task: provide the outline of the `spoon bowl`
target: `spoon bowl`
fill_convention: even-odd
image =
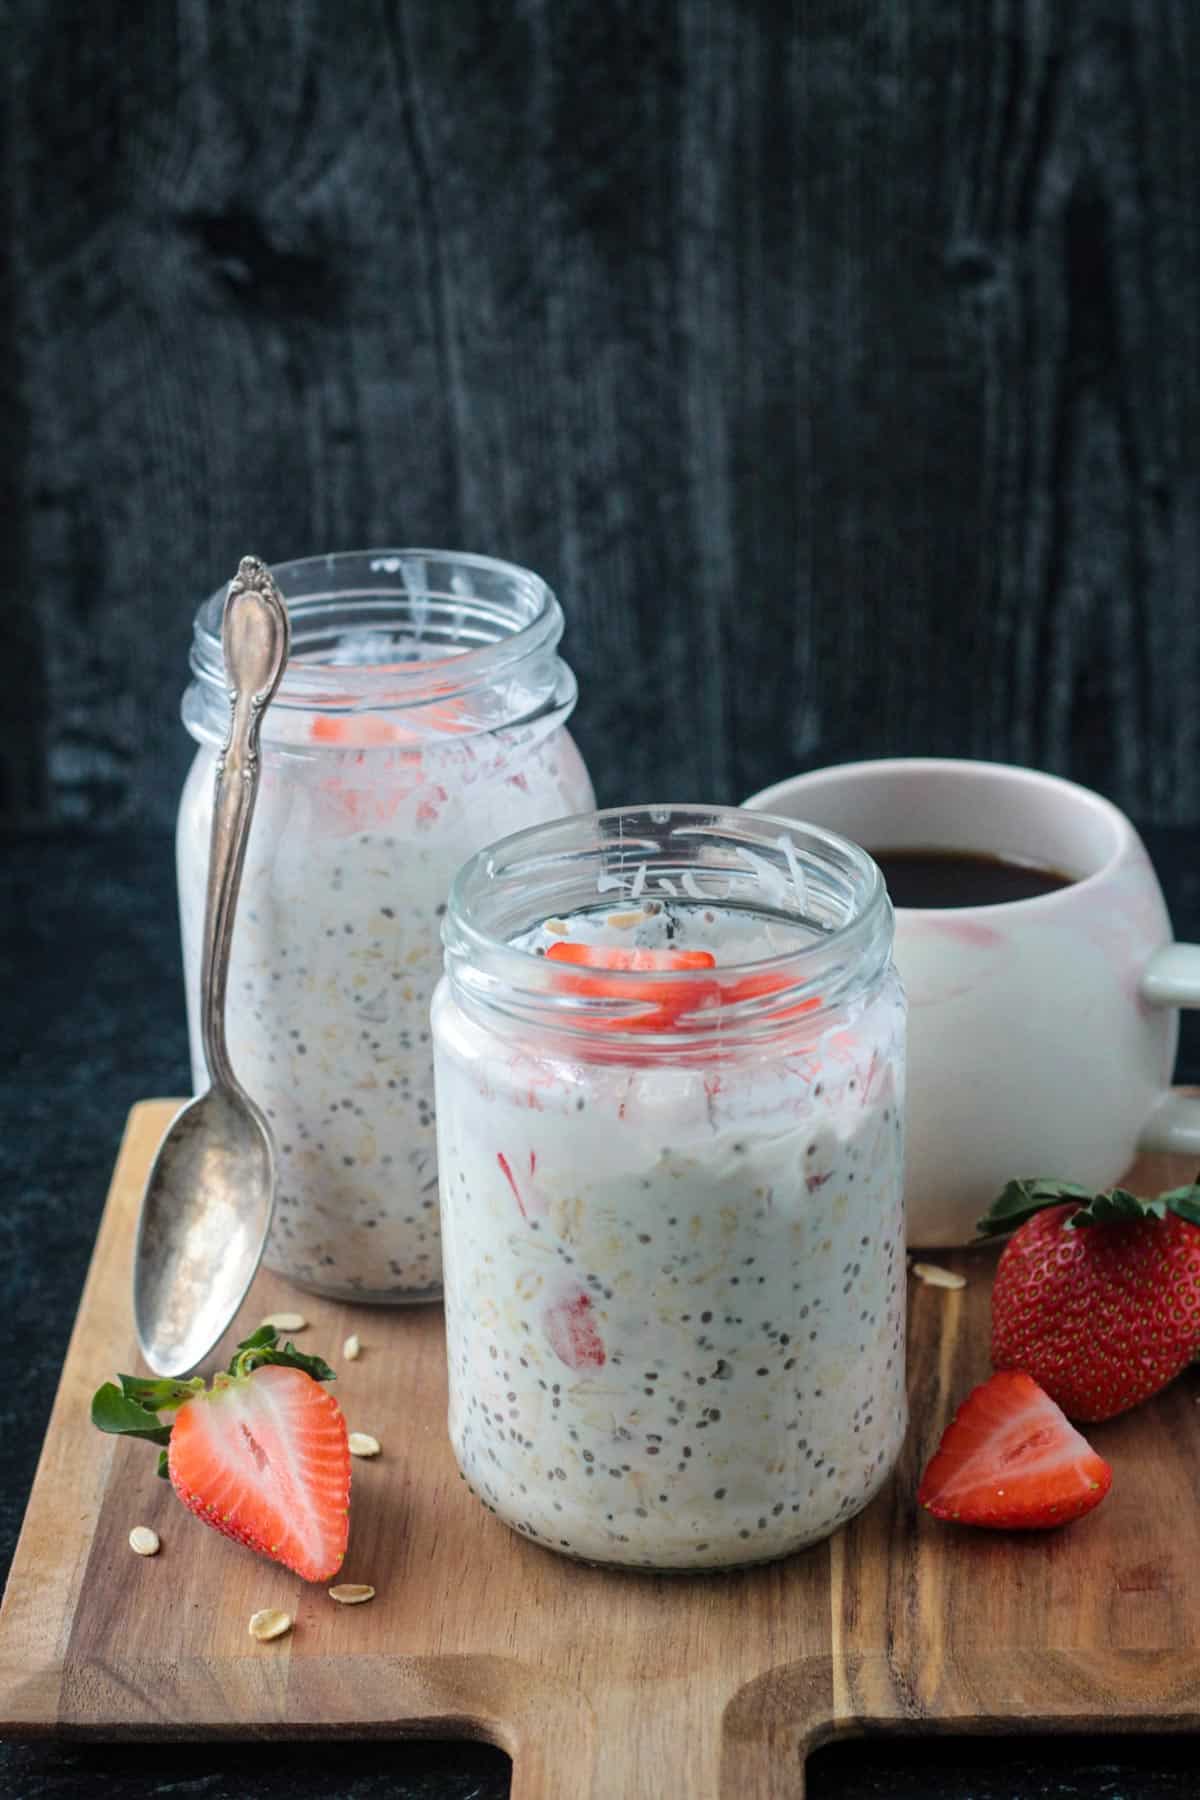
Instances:
[[[135,1325],[140,1348],[150,1366],[160,1375],[179,1378],[191,1372],[219,1339],[246,1296],[257,1270],[270,1222],[275,1181],[273,1145],[263,1120],[244,1094],[212,1088],[182,1108],[163,1139],[148,1178],[136,1245]]]

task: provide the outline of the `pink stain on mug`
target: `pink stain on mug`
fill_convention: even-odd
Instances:
[[[991,951],[1002,949],[1007,943],[1006,934],[992,927],[972,920],[947,915],[924,921],[926,927],[932,934],[944,936],[969,947]]]

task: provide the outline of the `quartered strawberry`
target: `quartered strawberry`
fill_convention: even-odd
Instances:
[[[1121,1413],[1167,1386],[1200,1354],[1200,1187],[1177,1189],[1146,1202],[1120,1188],[1101,1194],[1054,1181],[1011,1182],[979,1227],[986,1234],[1016,1229],[999,1262],[992,1297],[992,1358],[995,1368],[1020,1368],[1031,1374],[1072,1419],[1095,1422]]]
[[[1049,1529],[1075,1520],[1101,1503],[1111,1487],[1111,1470],[1027,1373],[1003,1370],[974,1390],[958,1408],[920,1482],[918,1503],[938,1519],[998,1529]]]
[[[92,1417],[101,1430],[167,1444],[158,1468],[190,1511],[223,1534],[285,1565],[308,1581],[326,1581],[339,1569],[345,1553],[349,1528],[350,1458],[346,1425],[339,1405],[321,1384],[334,1375],[321,1358],[302,1355],[290,1343],[280,1350],[274,1329],[266,1325],[239,1346],[228,1372],[217,1374],[209,1391],[199,1377],[185,1382],[120,1376],[120,1387],[107,1383],[93,1398]],[[173,1410],[174,1422],[164,1426],[158,1414]]]

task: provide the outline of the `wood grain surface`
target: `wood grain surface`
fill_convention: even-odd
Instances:
[[[801,1794],[806,1751],[835,1735],[861,1732],[1200,1729],[1200,1571],[1193,1514],[1200,1471],[1194,1375],[1134,1414],[1091,1431],[1116,1471],[1112,1495],[1094,1516],[1062,1532],[1028,1537],[947,1530],[915,1508],[916,1477],[953,1407],[985,1372],[991,1251],[949,1257],[969,1278],[961,1292],[912,1284],[910,1365],[913,1423],[900,1471],[877,1502],[830,1543],[767,1568],[732,1576],[658,1578],[584,1568],[531,1545],[484,1512],[459,1479],[444,1431],[444,1358],[438,1309],[358,1310],[313,1300],[264,1275],[245,1306],[243,1328],[282,1305],[301,1306],[311,1322],[304,1341],[339,1364],[338,1394],[351,1426],[379,1436],[384,1454],[354,1468],[352,1538],[343,1579],[373,1583],[377,1599],[353,1609],[193,1523],[157,1476],[147,1447],[103,1438],[87,1425],[87,1399],[100,1378],[133,1359],[126,1295],[132,1236],[142,1181],[172,1103],[146,1102],[132,1113],[0,1619],[0,1732],[141,1738],[269,1736],[486,1736],[513,1755],[513,1800],[653,1800],[668,1791],[699,1800],[781,1800]],[[264,1646],[248,1637],[250,1612],[267,1605],[295,1613],[294,1633]],[[1146,1158],[1134,1176],[1147,1189],[1180,1179],[1181,1167]],[[136,1522],[161,1533],[162,1554],[143,1561],[126,1543]],[[362,1358],[346,1365],[339,1348],[350,1328],[362,1337]]]
[[[7,535],[0,655],[19,672],[0,720],[0,819],[169,819],[190,750],[177,718],[193,608],[252,549],[271,559],[384,543],[434,543],[526,560],[561,592],[582,689],[577,728],[604,803],[661,797],[731,801],[793,770],[854,755],[951,752],[1038,763],[1097,785],[1142,819],[1181,823],[1200,818],[1200,474],[1193,449],[1200,435],[1200,8],[1185,0],[524,0],[160,1],[9,0],[0,73],[5,257],[0,265],[0,490]]]

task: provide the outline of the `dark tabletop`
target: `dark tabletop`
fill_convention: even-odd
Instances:
[[[0,1298],[5,1377],[0,1388],[0,1558],[11,1558],[127,1109],[141,1097],[187,1092],[189,1083],[170,840],[163,836],[21,836],[0,843]],[[0,1793],[30,1800],[62,1800],[101,1789],[112,1800],[186,1795],[187,1800],[241,1800],[248,1794],[319,1800],[498,1800],[508,1792],[508,1760],[497,1750],[469,1744],[77,1746],[47,1743],[0,1745]],[[1146,1800],[1194,1800],[1200,1788],[1194,1739],[980,1740],[924,1738],[900,1743],[870,1739],[826,1748],[809,1765],[810,1800]],[[1200,842],[1191,831],[1145,830],[1180,936],[1200,938]],[[1200,1015],[1184,1019],[1178,1078],[1200,1082]]]

